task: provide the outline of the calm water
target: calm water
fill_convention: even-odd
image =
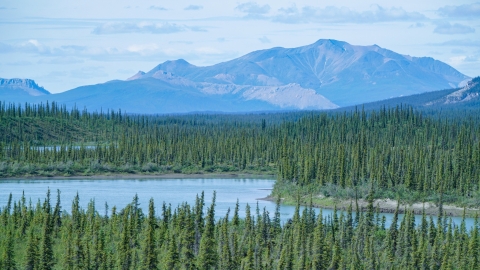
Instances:
[[[240,216],[244,217],[247,202],[251,207],[251,214],[255,213],[257,202],[261,212],[265,207],[272,217],[275,210],[275,203],[258,199],[263,198],[269,195],[274,184],[275,180],[255,179],[125,179],[117,180],[113,179],[101,180],[55,179],[57,180],[0,180],[0,208],[6,206],[9,194],[12,193],[14,201],[18,201],[24,191],[27,202],[31,199],[34,206],[39,199],[43,202],[46,196],[47,189],[51,189],[51,204],[55,205],[57,188],[61,191],[61,201],[62,209],[70,212],[72,200],[78,191],[81,206],[86,209],[89,200],[95,200],[95,206],[100,214],[105,214],[105,201],[109,206],[109,212],[114,205],[119,209],[124,207],[131,202],[134,196],[138,194],[141,208],[146,212],[148,211],[148,202],[152,197],[155,202],[157,216],[160,215],[162,203],[172,204],[172,209],[184,202],[194,205],[196,195],[205,192],[205,210],[210,205],[213,191],[217,191],[216,204],[216,217],[224,217],[229,207],[231,211],[231,218],[237,199],[240,203]],[[283,223],[293,216],[296,207],[281,205],[281,216]],[[393,214],[381,214],[387,218],[387,225],[389,227]],[[473,227],[474,221],[470,218],[466,222],[468,228]],[[332,210],[324,209],[322,215],[327,216],[332,214]],[[461,223],[461,218],[453,218],[453,222],[457,225]],[[416,216],[416,223],[420,224],[421,216]],[[316,208],[317,214],[321,211]]]

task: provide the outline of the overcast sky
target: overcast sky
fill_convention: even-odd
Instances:
[[[421,0],[388,1],[384,0],[288,1],[213,1],[179,0],[171,1],[137,0],[83,0],[79,1],[35,0],[0,0],[0,78],[30,78],[53,93],[61,92],[83,85],[100,83],[115,79],[126,79],[140,70],[147,71],[162,62],[182,58],[193,64],[201,66],[210,65],[235,58],[255,50],[277,47],[297,47],[313,43],[319,39],[337,39],[356,45],[370,45],[375,44],[402,54],[414,56],[429,56],[447,63],[470,77],[480,76],[480,2],[469,1]]]

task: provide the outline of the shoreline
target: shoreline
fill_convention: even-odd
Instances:
[[[262,174],[233,172],[231,173],[198,173],[194,174],[178,173],[150,174],[141,174],[137,173],[127,174],[108,174],[78,175],[64,176],[60,175],[50,176],[39,176],[27,175],[15,177],[0,178],[0,184],[2,181],[23,180],[110,180],[114,179],[121,180],[144,179],[187,179],[191,178],[200,179],[210,178],[241,179],[255,179],[276,180],[276,176],[272,174]],[[347,211],[350,204],[355,208],[355,200],[351,199],[340,199],[332,197],[326,197],[322,195],[314,196],[312,204],[315,208],[333,209],[336,206],[338,210]],[[399,209],[399,214],[404,214],[406,210],[413,210],[414,214],[421,215],[425,209],[426,216],[438,216],[438,207],[432,202],[426,202],[424,203],[418,202],[411,204],[400,204]],[[394,213],[398,202],[394,200],[388,199],[376,199],[374,202],[375,212],[378,207],[379,213]],[[452,205],[445,205],[444,203],[443,208],[445,215],[453,217],[462,217],[464,208]],[[470,208],[465,208],[466,217],[474,217],[476,213],[480,215],[480,209]],[[358,203],[360,211],[365,212],[368,204],[364,199],[358,199]],[[281,203],[287,205],[295,205],[294,200],[290,199],[281,198]],[[259,200],[275,202],[276,198],[270,195],[266,197],[256,199]],[[309,204],[308,199],[304,197],[301,201],[301,205],[305,206]]]
[[[355,200],[351,199],[343,200],[331,197],[317,196],[312,203],[313,207],[317,208],[332,209],[336,206],[338,211],[346,211],[351,203],[354,211],[355,211]],[[422,203],[404,204],[400,203],[399,208],[399,214],[404,214],[406,210],[413,210],[415,215],[422,215],[424,210],[427,216],[438,216],[438,206],[431,202]],[[375,211],[377,211],[377,206],[380,213],[394,213],[397,207],[397,201],[389,199],[376,199],[374,202]],[[443,205],[443,209],[446,216],[453,217],[463,217],[464,208],[451,205]],[[475,217],[475,214],[480,214],[480,209],[465,208],[465,217]],[[361,212],[366,212],[368,203],[365,199],[358,199],[358,205]],[[268,201],[275,202],[276,198],[269,195],[267,197],[257,199]],[[281,198],[281,203],[284,204],[291,205],[295,203],[284,199],[286,198]],[[302,200],[300,205],[305,206],[309,204],[309,201]]]
[[[222,178],[235,179],[239,178],[254,179],[261,179],[276,180],[275,175],[269,174],[261,174],[239,173],[211,173],[193,174],[177,173],[155,174],[142,174],[135,173],[131,174],[110,174],[80,175],[63,176],[59,175],[51,176],[35,176],[27,175],[15,177],[0,178],[0,183],[4,180],[35,180],[33,179],[42,180],[47,180],[72,179],[76,180],[81,179],[89,180],[116,179],[122,180],[129,179],[177,179],[200,178]]]

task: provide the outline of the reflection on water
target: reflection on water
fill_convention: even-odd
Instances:
[[[196,195],[205,192],[205,210],[210,205],[213,191],[217,192],[215,213],[217,217],[224,217],[229,209],[234,210],[237,199],[240,203],[240,216],[244,218],[246,203],[251,205],[251,214],[255,214],[257,204],[261,212],[265,208],[272,218],[275,210],[275,203],[258,199],[269,195],[274,184],[275,180],[255,179],[135,179],[81,180],[77,179],[39,180],[0,180],[0,207],[4,207],[7,203],[9,194],[12,193],[14,201],[18,201],[24,191],[27,202],[31,199],[34,206],[39,199],[43,201],[45,199],[47,190],[51,189],[51,204],[55,205],[57,188],[61,191],[61,201],[62,209],[70,212],[72,200],[78,191],[81,206],[86,209],[90,200],[94,200],[96,209],[101,214],[105,213],[105,203],[107,202],[110,209],[115,205],[119,210],[131,202],[134,196],[138,194],[140,206],[147,212],[149,198],[154,198],[157,214],[160,214],[162,202],[169,204],[174,208],[184,202],[194,205]],[[293,206],[281,205],[281,216],[283,223],[292,217],[295,210]],[[386,226],[390,226],[393,214],[380,214],[386,217],[387,221]],[[474,219],[470,218],[466,220],[467,228],[473,227]],[[323,216],[333,215],[331,209],[323,209]],[[456,225],[461,223],[461,218],[451,218]],[[416,216],[416,225],[420,222],[422,216]],[[316,214],[320,213],[320,209],[316,209]]]

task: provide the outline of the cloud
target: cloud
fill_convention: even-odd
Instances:
[[[437,13],[441,16],[445,17],[462,18],[468,17],[473,18],[471,17],[476,17],[480,18],[480,2],[476,2],[476,3],[460,5],[461,6],[445,6],[437,10]]]
[[[472,47],[480,47],[480,40],[463,39],[461,40],[451,40],[440,43],[432,43],[428,45],[441,46],[453,46]]]
[[[227,40],[223,37],[219,38],[217,38],[217,41],[220,42],[224,42]]]
[[[427,19],[423,14],[416,12],[408,12],[401,8],[391,7],[393,8],[385,8],[378,5],[372,5],[368,11],[359,12],[346,7],[342,7],[328,6],[324,8],[320,8],[308,6],[299,9],[294,5],[287,8],[278,9],[279,13],[271,19],[276,22],[287,23],[304,23],[319,22],[342,23],[369,23],[395,21],[419,21]]]
[[[183,44],[190,45],[194,43],[191,41],[170,41],[169,44]]]
[[[195,60],[206,65],[212,64],[229,58],[238,57],[239,53],[235,51],[224,51],[214,47],[203,47],[192,49],[181,48],[178,44],[173,43],[169,46],[165,46],[155,43],[147,43],[131,44],[123,47],[94,47],[73,45],[55,46],[50,46],[34,39],[29,41],[15,44],[0,43],[4,50],[0,50],[0,53],[17,53],[30,54],[42,57],[39,63],[46,64],[58,64],[72,62],[93,60],[96,61],[119,61],[124,62],[133,61],[152,61],[152,59],[164,59],[181,58]],[[84,78],[88,78],[104,76],[101,71],[93,74],[90,74],[84,70],[77,70],[73,77]]]
[[[130,45],[127,49],[127,51],[135,53],[143,54],[143,55],[147,54],[151,54],[151,53],[156,51],[159,50],[159,46],[157,44],[153,43],[148,43],[150,44],[138,44]]]
[[[13,62],[7,63],[7,65],[12,66],[25,66],[32,65],[32,62],[28,61],[17,61]]]
[[[163,34],[167,34],[181,32],[188,30],[185,26],[181,26],[176,24],[164,23],[159,23],[143,22],[137,23],[115,22],[108,22],[94,28],[95,29],[91,33],[99,35],[106,34],[110,34],[133,33],[140,33]]]
[[[57,59],[47,60],[46,59],[40,60],[43,63],[56,64],[62,64],[61,61],[72,63],[72,61],[83,61],[79,59],[74,60],[74,57],[86,57],[93,58],[98,57],[119,55],[124,54],[126,50],[120,50],[116,48],[111,48],[92,47],[72,45],[67,45],[56,47],[51,47],[38,41],[33,39],[28,41],[15,44],[0,43],[0,53],[13,53],[11,52],[19,53],[34,54],[47,57],[57,57]],[[73,58],[68,58],[70,56]]]
[[[153,5],[148,8],[151,10],[153,10],[166,11],[167,9],[163,7],[159,6],[153,6]]]
[[[194,51],[201,54],[208,55],[220,55],[224,54],[224,52],[216,48],[210,47],[199,47],[201,48],[196,48]]]
[[[464,61],[467,62],[479,62],[480,60],[480,54],[477,54],[473,55],[469,55],[465,57]]]
[[[185,6],[184,10],[199,10],[203,9],[203,6],[199,5],[190,5],[186,7]]]
[[[465,51],[461,49],[453,49],[452,48],[451,53],[457,54],[461,54],[465,53]]]
[[[446,34],[450,35],[455,34],[463,34],[474,33],[475,29],[466,25],[464,25],[457,23],[453,24],[453,25],[448,22],[438,22],[436,28],[434,29],[434,33],[441,34]]]
[[[270,39],[269,39],[265,36],[262,37],[258,39],[258,40],[263,43],[271,43]]]
[[[117,73],[124,74],[135,74],[135,70],[127,69],[119,69],[115,72]]]
[[[104,77],[108,76],[109,75],[105,72],[103,67],[84,67],[80,69],[72,70],[70,73],[70,77],[85,79],[91,78]]]
[[[67,64],[71,64],[84,63],[84,61],[85,60],[74,57],[66,56],[68,57],[57,57],[49,59],[42,59],[37,62],[40,64],[63,64],[61,65]]]
[[[53,71],[49,73],[44,77],[50,78],[59,77],[64,77],[68,75],[69,74],[65,71]]]
[[[247,3],[242,3],[236,6],[234,9],[247,14],[246,15],[245,17],[250,18],[260,18],[262,17],[270,11],[270,7],[268,4],[261,6],[255,2],[245,2]]]
[[[13,51],[14,50],[13,46],[10,45],[5,43],[0,42],[0,53],[8,53]]]
[[[188,29],[194,32],[208,32],[208,30],[202,27],[198,26],[192,26],[188,27],[185,27]]]
[[[425,27],[425,24],[420,22],[417,22],[417,23],[410,25],[409,28],[421,28]]]

